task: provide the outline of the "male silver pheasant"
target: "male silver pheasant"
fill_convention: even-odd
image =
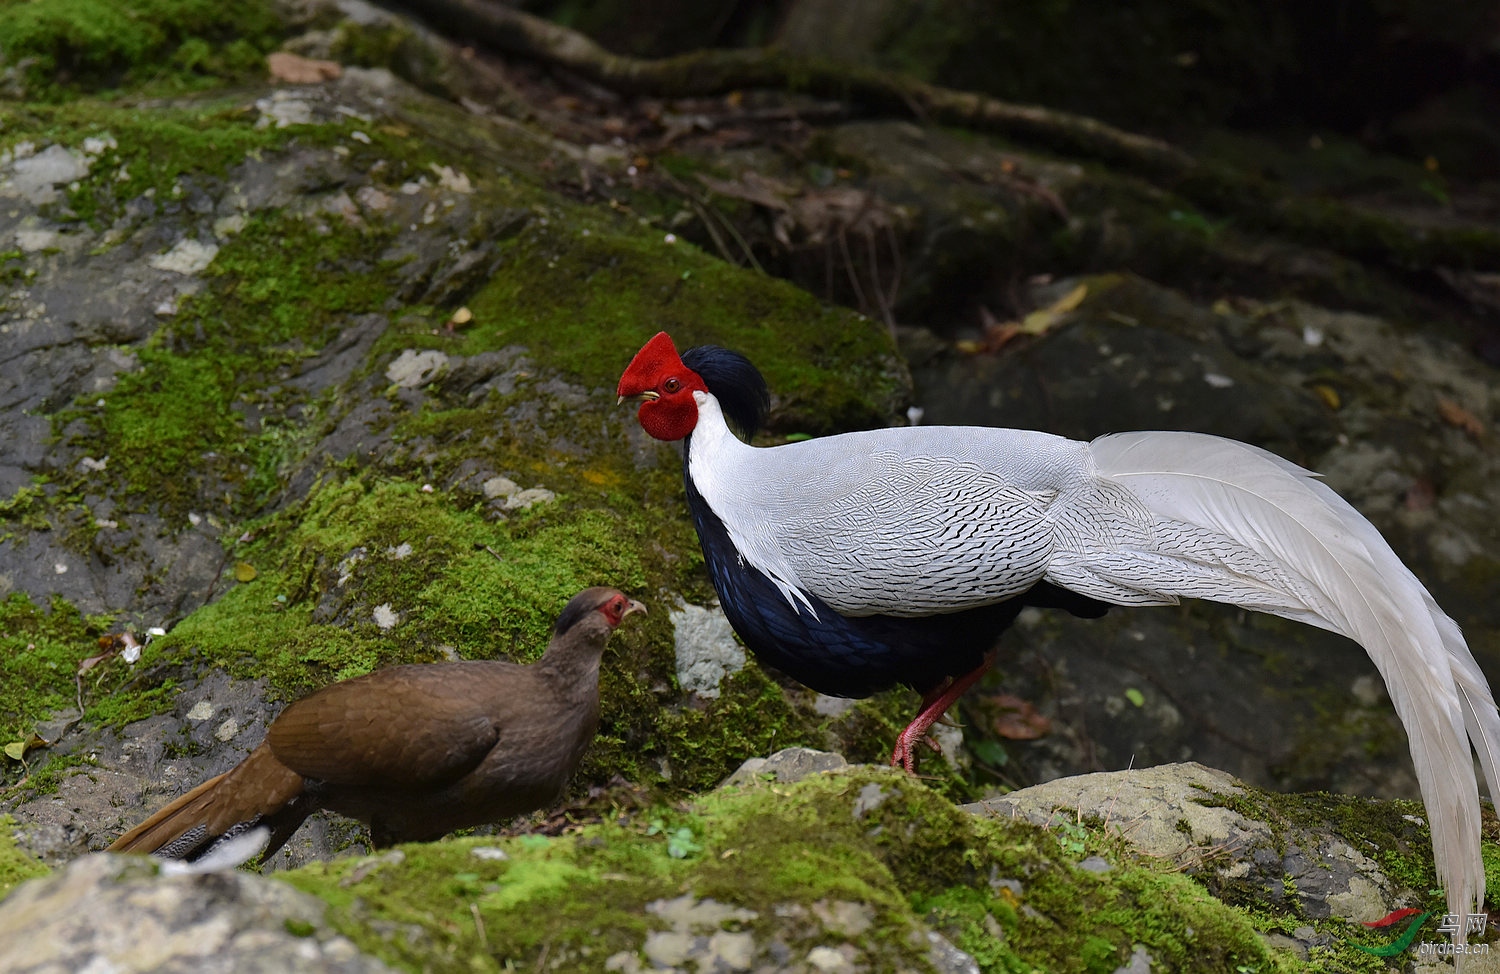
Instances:
[[[1437,871],[1452,913],[1477,913],[1484,894],[1478,789],[1470,747],[1477,749],[1492,796],[1500,793],[1500,711],[1459,630],[1366,519],[1311,473],[1258,447],[1186,431],[1120,433],[1082,442],[1034,431],[972,427],[905,427],[856,432],[765,448],[750,447],[730,431],[725,414],[749,437],[761,421],[770,399],[760,373],[739,354],[708,345],[679,354],[663,332],[637,352],[618,384],[620,400],[636,402],[642,427],[658,440],[685,440],[686,495],[714,584],[729,622],[760,659],[826,695],[865,696],[904,682],[924,694],[922,709],[897,740],[892,762],[913,769],[914,750],[934,721],[992,665],[994,639],[1025,605],[1060,607],[1081,615],[1100,615],[1107,606],[1175,605],[1181,597],[1205,598],[1293,619],[1346,635],[1364,647],[1382,675],[1408,737],[1431,828]]]

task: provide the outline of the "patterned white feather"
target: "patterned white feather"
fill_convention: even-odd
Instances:
[[[1361,643],[1377,666],[1407,732],[1431,826],[1437,870],[1453,913],[1476,912],[1484,891],[1477,788],[1469,742],[1478,750],[1492,794],[1500,793],[1500,711],[1460,632],[1369,522],[1310,472],[1256,447],[1204,434],[1161,432],[1117,434],[1087,444],[1039,432],[971,427],[914,427],[870,431],[758,449],[743,444],[729,431],[715,398],[698,392],[699,416],[688,451],[689,472],[699,492],[723,521],[741,557],[772,579],[792,605],[813,611],[804,593],[813,593],[844,615],[925,616],[991,604],[1045,580],[1101,601],[1122,605],[1164,605],[1188,596],[1230,603],[1337,631]]]

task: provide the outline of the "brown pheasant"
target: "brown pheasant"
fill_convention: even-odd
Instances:
[[[560,614],[544,656],[528,666],[497,660],[395,666],[325,687],[287,707],[270,725],[265,740],[237,767],[196,787],[121,836],[108,851],[153,853],[167,858],[197,860],[221,842],[262,826],[270,832],[263,858],[273,855],[312,812],[324,808],[367,822],[374,845],[433,840],[457,828],[498,821],[548,805],[560,795],[596,731],[599,718],[598,670],[607,638],[626,616],[646,608],[613,588],[589,588],[572,599]]]

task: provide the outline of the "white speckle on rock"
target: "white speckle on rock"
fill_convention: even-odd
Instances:
[[[404,542],[397,546],[388,547],[387,554],[395,560],[402,560],[411,555],[413,551],[412,545],[408,542]]]
[[[725,677],[742,669],[746,661],[744,650],[735,640],[732,627],[720,609],[685,604],[668,615],[674,627],[674,643],[677,678],[682,689],[715,699],[720,694],[719,685]]]
[[[213,233],[219,239],[223,240],[233,236],[243,230],[249,220],[245,213],[235,213],[215,220],[212,226]]]
[[[203,519],[202,516],[194,512],[189,512],[188,515],[189,524],[195,527],[201,524]]]
[[[192,707],[186,715],[187,719],[197,722],[205,721],[212,718],[215,712],[215,709],[211,702],[205,699],[200,701]]]
[[[676,968],[687,959],[693,947],[694,937],[689,934],[672,931],[654,931],[648,935],[643,946],[643,951],[650,962],[658,968]]]
[[[240,728],[236,718],[230,717],[224,721],[215,729],[214,734],[215,738],[221,742],[227,742],[234,738],[239,732]]]
[[[392,202],[391,196],[372,186],[365,186],[356,191],[354,197],[356,201],[367,210],[374,213],[384,212],[390,209]]]
[[[862,787],[855,801],[853,808],[853,816],[857,821],[867,813],[876,809],[885,801],[888,795],[880,785],[871,782]]]
[[[815,699],[813,705],[815,712],[822,716],[837,718],[846,714],[854,708],[856,701],[852,699],[818,694]]]
[[[429,168],[437,175],[440,188],[463,194],[468,194],[472,192],[472,183],[465,174],[450,167],[432,163]]]
[[[1231,377],[1216,373],[1209,372],[1203,374],[1203,379],[1210,387],[1218,389],[1229,388],[1235,385],[1235,381]]]
[[[26,253],[34,253],[57,247],[60,242],[60,235],[57,231],[48,229],[28,229],[16,231],[15,237],[17,248]]]
[[[69,570],[69,566],[64,562],[59,561],[54,564],[53,569],[55,574],[59,575],[66,574]]]
[[[1304,325],[1302,333],[1303,342],[1310,347],[1318,347],[1324,342],[1324,333],[1321,329],[1311,325]]]
[[[847,958],[838,950],[825,946],[819,946],[812,949],[808,954],[806,960],[809,965],[826,974],[843,974],[843,972],[852,972],[854,968]]]
[[[89,173],[90,161],[81,154],[55,143],[34,154],[34,146],[23,142],[12,150],[11,174],[0,183],[0,195],[24,199],[39,206],[55,202],[60,196],[56,188],[85,178]]]
[[[257,100],[254,107],[262,113],[256,124],[256,129],[264,129],[273,125],[277,128],[284,128],[294,124],[311,124],[314,120],[311,104],[297,97],[290,91],[276,91],[270,97]]]
[[[419,351],[407,348],[388,367],[385,374],[389,381],[402,388],[417,388],[431,382],[448,368],[449,360],[445,354],[436,350]]]
[[[107,150],[117,148],[117,141],[107,133],[101,137],[92,136],[85,138],[82,144],[82,150],[86,156],[97,156]]]
[[[519,492],[520,488],[514,481],[502,476],[496,476],[486,480],[482,485],[482,489],[487,499],[507,498]]]
[[[399,616],[388,602],[375,607],[372,613],[375,624],[383,630],[388,630],[394,627],[399,620]]]
[[[108,457],[97,460],[92,457],[86,456],[80,460],[80,467],[87,472],[97,472],[104,471],[107,467]]]
[[[555,493],[549,489],[537,487],[520,491],[507,498],[504,504],[504,509],[509,510],[519,509],[524,510],[541,503],[549,503],[555,500]]]
[[[1144,947],[1136,944],[1127,963],[1115,970],[1114,974],[1151,974],[1153,967],[1153,959]]]
[[[216,256],[219,249],[217,244],[200,242],[191,238],[184,238],[176,243],[172,248],[164,253],[153,256],[148,262],[150,266],[156,269],[186,275],[196,274],[207,268]]]
[[[505,861],[509,859],[508,855],[504,850],[497,847],[493,847],[482,846],[472,848],[469,853],[476,858],[487,861]]]
[[[620,974],[639,974],[642,970],[641,963],[638,955],[631,951],[619,951],[606,959],[604,969],[608,972],[620,972]]]

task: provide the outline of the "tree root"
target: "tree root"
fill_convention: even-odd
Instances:
[[[1500,270],[1500,233],[1472,227],[1419,228],[1335,201],[1296,196],[1260,177],[1221,163],[1202,161],[1165,141],[1120,129],[1093,118],[1037,106],[1019,104],[930,84],[893,72],[810,59],[775,49],[704,50],[656,60],[612,54],[581,33],[490,0],[426,0],[415,8],[423,19],[453,37],[471,40],[497,52],[559,66],[587,80],[620,93],[672,98],[710,96],[748,88],[781,89],[841,100],[868,114],[898,114],[929,122],[987,132],[1125,167],[1212,213],[1232,216],[1242,227],[1267,231],[1405,273],[1442,265],[1473,270]]]

